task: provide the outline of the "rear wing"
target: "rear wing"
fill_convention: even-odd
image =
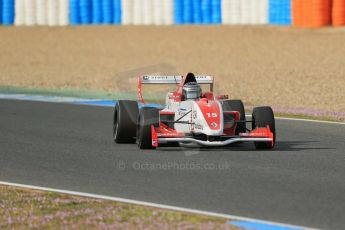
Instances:
[[[181,86],[184,82],[184,77],[182,76],[162,76],[148,75],[138,76],[138,94],[139,98],[143,104],[145,103],[143,98],[142,95],[142,84],[172,84],[179,85],[181,89],[183,87]],[[213,91],[213,86],[214,80],[213,76],[201,75],[195,77],[198,84],[209,84],[210,86],[210,90]]]
[[[183,76],[159,76],[149,75],[139,76],[141,83],[142,84],[180,84],[183,78]],[[195,76],[196,79],[199,84],[213,84],[213,77],[211,76],[203,76],[199,75],[201,76]]]

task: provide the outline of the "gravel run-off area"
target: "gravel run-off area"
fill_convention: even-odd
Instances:
[[[345,30],[328,28],[319,30],[309,30],[286,27],[256,26],[173,26],[169,27],[151,26],[90,26],[88,27],[65,27],[59,28],[37,27],[0,27],[0,85],[57,89],[80,89],[97,90],[120,93],[134,93],[137,88],[136,76],[140,74],[176,74],[190,71],[199,74],[210,74],[216,77],[216,93],[229,93],[231,98],[241,98],[247,106],[271,105],[282,113],[302,113],[321,116],[333,116],[345,120]],[[145,90],[151,92],[165,92],[165,87]]]

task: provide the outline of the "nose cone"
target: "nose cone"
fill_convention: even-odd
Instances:
[[[214,135],[218,135],[219,130],[220,132],[222,128],[221,121],[221,111],[219,103],[215,101],[205,100],[201,100],[196,102],[201,111],[206,122],[209,128],[212,133],[217,133],[217,134],[211,134]]]

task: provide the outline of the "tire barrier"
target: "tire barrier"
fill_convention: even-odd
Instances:
[[[13,25],[14,23],[15,7],[14,0],[1,0],[0,3],[2,3],[2,8],[1,6],[2,12],[2,24],[5,25]]]
[[[91,24],[92,19],[91,8],[92,4],[91,0],[79,0],[80,12],[80,23],[84,25]]]
[[[16,0],[15,9],[15,17],[14,24],[18,26],[20,26],[24,25],[25,21],[25,10],[24,1],[26,0]],[[0,0],[1,3],[2,0]]]
[[[47,25],[47,0],[37,0],[36,3],[36,24],[42,26]]]
[[[164,25],[172,25],[174,20],[173,15],[174,8],[173,5],[173,0],[162,0],[164,3],[163,13],[164,15]]]
[[[70,24],[72,25],[76,25],[80,24],[80,13],[79,0],[70,0],[70,4],[69,8],[70,12],[70,18],[69,16]]]
[[[141,0],[133,0],[133,25],[142,25],[143,23],[143,14],[144,16],[143,7],[143,1]]]
[[[241,18],[240,10],[241,0],[231,0],[225,1],[223,0],[222,3],[222,18],[223,24],[235,24],[235,25],[240,23],[240,16]]]
[[[102,5],[102,10],[103,14],[102,16],[103,20],[101,24],[112,24],[114,21],[114,9],[113,0],[104,0],[100,2],[104,3]],[[93,12],[92,13],[93,15]]]
[[[36,25],[36,1],[34,0],[25,0],[24,3],[24,7],[25,11],[24,16],[25,14],[25,22],[24,24],[28,26],[32,26]]]
[[[174,14],[175,24],[183,24],[183,0],[174,0]]]
[[[2,0],[0,0],[0,26],[2,23]]]
[[[101,24],[146,25],[199,24],[260,25],[264,24],[281,25],[292,25],[297,27],[316,28],[333,25],[334,27],[345,26],[345,0],[314,0],[310,1],[304,0],[0,0],[0,24],[6,25],[31,26],[36,25],[43,26],[47,25],[54,26]]]
[[[258,24],[267,24],[268,22],[268,0],[258,0]]]
[[[193,4],[192,0],[183,0],[183,6],[182,4],[183,10],[183,20],[184,24],[192,24],[194,19],[193,14]]]
[[[242,24],[250,24],[250,7],[252,3],[251,0],[241,0],[240,3],[240,16],[239,23]]]
[[[59,0],[59,6],[58,15],[59,25],[62,26],[67,26],[69,23],[69,0]]]
[[[205,24],[211,24],[212,20],[211,11],[212,13],[211,9],[212,11],[211,5],[211,1],[209,0],[201,0],[201,5],[202,19],[202,23]]]
[[[152,25],[153,23],[153,1],[151,0],[142,0],[143,4],[143,24],[146,25]]]
[[[59,25],[58,19],[59,3],[57,0],[47,0],[47,24],[50,26],[55,26]]]
[[[96,0],[92,0],[92,24],[101,24],[103,21],[103,10],[102,1]]]
[[[133,0],[122,0],[122,24],[125,25],[131,25],[133,22],[132,17],[133,19]]]
[[[292,9],[293,15],[293,25],[297,27],[312,28],[319,28],[331,25],[332,15],[332,0],[313,0],[313,5],[303,0],[293,0],[292,6],[293,10]]]
[[[269,3],[269,23],[275,25],[290,25],[291,23],[291,0],[270,0]]]
[[[164,4],[162,0],[153,0],[153,12],[154,10],[153,17],[153,24],[156,25],[163,25],[164,23],[164,13],[162,9],[163,9]]]
[[[114,0],[114,21],[113,19],[114,24],[121,24],[122,20],[122,7],[121,0]]]
[[[221,24],[222,20],[221,22],[221,0],[212,0],[211,3],[211,8],[212,24]]]
[[[340,26],[344,26],[345,24],[345,1],[343,0],[333,0],[332,11],[332,25],[336,27]]]
[[[222,11],[222,24],[251,24],[255,25],[260,24],[268,24],[268,0],[229,0],[227,1],[223,0],[221,7]]]
[[[201,8],[201,1],[199,0],[193,0],[193,20],[195,24],[200,24],[204,21],[202,21]]]

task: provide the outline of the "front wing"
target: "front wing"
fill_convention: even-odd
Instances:
[[[187,136],[183,133],[176,132],[175,130],[170,128],[167,126],[162,126],[158,128],[151,126],[152,138],[152,147],[158,147],[160,143],[178,142],[189,143],[194,143],[198,144],[202,146],[211,146],[215,147],[220,146],[225,146],[233,143],[240,142],[271,142],[274,146],[274,138],[273,134],[270,129],[269,126],[265,127],[259,127],[249,132],[245,133],[241,133],[237,136],[232,136],[227,139],[223,141],[209,141],[201,140],[191,137]],[[227,136],[222,136],[225,137]]]

